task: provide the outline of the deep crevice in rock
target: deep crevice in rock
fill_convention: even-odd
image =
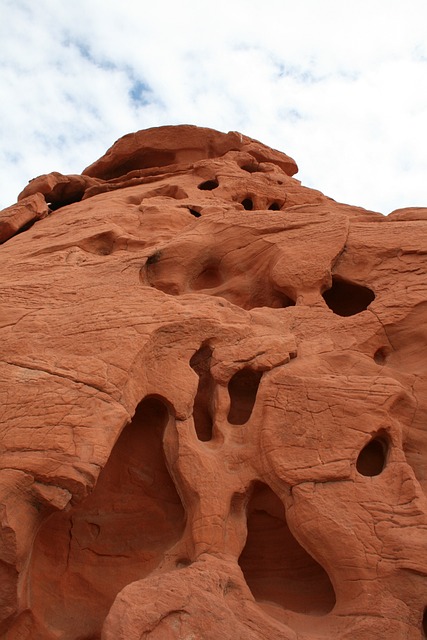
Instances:
[[[248,532],[245,546],[239,559],[239,563],[251,592],[260,605],[269,613],[274,615],[274,609],[278,607],[307,615],[320,616],[329,613],[335,605],[335,593],[329,577],[325,571],[297,541],[288,527],[284,506],[275,493],[265,484],[258,482],[254,485],[247,509],[247,520]]]
[[[212,349],[207,345],[203,345],[192,357],[189,364],[199,377],[199,381],[193,408],[193,418],[197,437],[202,441],[210,441],[212,437],[213,424],[211,412],[211,405],[215,387],[215,382],[210,371],[212,353]]]
[[[262,377],[262,372],[248,368],[244,368],[233,375],[228,384],[228,390],[230,398],[230,408],[228,416],[228,421],[230,424],[241,425],[246,423],[250,418],[255,403],[259,385]]]
[[[323,293],[323,297],[326,303],[331,310],[338,315],[343,316],[350,316],[355,315],[367,309],[370,303],[375,299],[375,295],[373,291],[367,287],[342,279],[334,275],[333,280],[332,287]]]

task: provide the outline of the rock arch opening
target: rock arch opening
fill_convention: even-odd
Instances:
[[[239,560],[239,564],[254,597],[263,608],[272,615],[277,607],[308,615],[317,616],[325,615],[331,611],[336,601],[334,589],[327,573],[297,541],[288,527],[284,506],[275,493],[264,483],[256,482],[247,509],[247,524],[248,530],[246,543]]]

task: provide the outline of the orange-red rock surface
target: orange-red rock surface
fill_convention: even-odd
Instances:
[[[416,640],[426,636],[427,574],[427,209],[400,210],[387,217],[333,201],[293,179],[297,167],[292,159],[234,131],[228,134],[187,126],[157,128],[126,136],[79,176],[54,173],[32,180],[14,205],[0,213],[0,637],[9,640],[318,640]]]

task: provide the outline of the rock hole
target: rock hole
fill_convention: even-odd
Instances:
[[[201,213],[192,208],[188,207],[188,212],[189,210],[190,214],[197,218],[201,217]]]
[[[214,288],[218,286],[222,283],[222,278],[217,265],[213,264],[205,267],[201,273],[197,277],[192,286],[193,290],[209,289]]]
[[[389,350],[385,347],[378,348],[374,355],[374,361],[379,365],[384,365],[386,362],[387,358],[389,354]]]
[[[247,164],[240,167],[243,170],[250,173],[254,173],[258,171],[258,165]]]
[[[370,303],[375,299],[375,295],[373,291],[367,287],[350,282],[337,277],[333,277],[333,283],[331,288],[323,293],[323,297],[326,303],[331,310],[338,315],[346,317],[354,315],[366,310]]]
[[[52,198],[52,202],[47,204],[51,211],[56,211],[61,208],[81,201],[84,194],[84,188],[79,189],[75,189],[75,191],[70,197],[61,199],[58,197],[55,199]]]
[[[9,239],[24,232],[28,230],[36,224],[39,220],[35,218],[22,225],[12,236],[6,238],[5,241]]]
[[[157,251],[151,255],[147,258],[146,265],[150,265],[155,264],[159,261],[161,257],[161,252],[159,251]]]
[[[247,509],[247,524],[248,530],[246,544],[239,559],[239,563],[247,583],[254,597],[265,610],[273,616],[277,610],[277,604],[281,608],[308,615],[319,616],[329,613],[335,605],[335,593],[327,572],[307,552],[294,537],[287,524],[284,506],[275,493],[265,484],[258,482],[254,485]]]
[[[292,306],[295,306],[295,301],[284,293],[280,293],[282,294],[276,299],[279,301],[278,307],[285,308]],[[275,306],[272,303],[271,307]]]
[[[245,210],[253,210],[254,206],[253,202],[251,198],[245,198],[241,203]]]
[[[164,185],[145,195],[144,198],[163,196],[168,197],[175,199],[184,199],[188,197],[187,192],[183,188],[178,185]]]
[[[370,477],[379,475],[384,469],[386,462],[388,450],[388,443],[384,436],[377,436],[370,441],[360,452],[356,464],[356,468],[359,473],[364,476]]]
[[[165,553],[182,535],[185,525],[185,511],[167,467],[163,446],[164,429],[170,419],[170,410],[164,400],[156,396],[148,396],[140,402],[130,423],[125,426],[117,440],[92,492],[83,501],[66,512],[56,512],[46,520],[39,530],[34,544],[29,573],[28,589],[35,618],[47,628],[55,627],[60,638],[100,637],[102,624],[118,592],[125,586],[150,574],[163,558]],[[105,423],[107,428],[112,429],[114,425]],[[91,603],[82,609],[82,602]]]
[[[115,242],[117,238],[113,232],[102,232],[89,238],[84,239],[78,243],[78,246],[85,251],[97,255],[109,255],[113,253],[114,247]]]
[[[187,558],[178,558],[176,562],[176,567],[179,568],[183,568],[187,567],[191,564],[191,560]]]
[[[268,208],[269,210],[278,211],[281,209],[280,205],[276,202],[274,202],[270,204]]]
[[[246,423],[250,418],[256,399],[258,389],[262,375],[262,372],[248,368],[244,368],[233,375],[228,384],[228,390],[230,398],[230,408],[228,416],[228,421],[230,424],[241,425]]]
[[[212,349],[207,345],[203,345],[192,357],[190,361],[191,368],[196,372],[199,377],[199,381],[193,408],[193,417],[196,433],[199,440],[206,442],[212,440],[212,435],[213,423],[211,413],[211,405],[215,387],[215,383],[210,371],[212,353]]]
[[[198,185],[198,189],[203,190],[212,190],[216,189],[219,185],[218,181],[215,179],[211,179],[213,180],[209,180],[205,181]]]
[[[422,623],[422,627],[423,633],[425,638],[427,638],[427,606],[424,610],[423,614]]]

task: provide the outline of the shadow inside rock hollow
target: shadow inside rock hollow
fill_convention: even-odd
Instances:
[[[147,397],[138,406],[132,421],[125,427],[116,443],[92,493],[79,505],[66,512],[54,513],[42,526],[35,541],[28,580],[30,607],[36,617],[44,622],[45,638],[56,637],[58,632],[63,640],[98,638],[105,618],[117,594],[124,586],[149,574],[162,559],[166,550],[178,540],[185,526],[185,515],[183,507],[165,463],[162,440],[164,429],[169,419],[169,413],[165,403],[157,397]]]
[[[248,532],[246,544],[240,557],[239,562],[247,583],[254,597],[266,612],[282,620],[281,611],[287,610],[311,616],[324,616],[333,609],[336,600],[334,589],[326,572],[297,541],[287,525],[284,506],[274,492],[265,484],[256,482],[247,508]]]

